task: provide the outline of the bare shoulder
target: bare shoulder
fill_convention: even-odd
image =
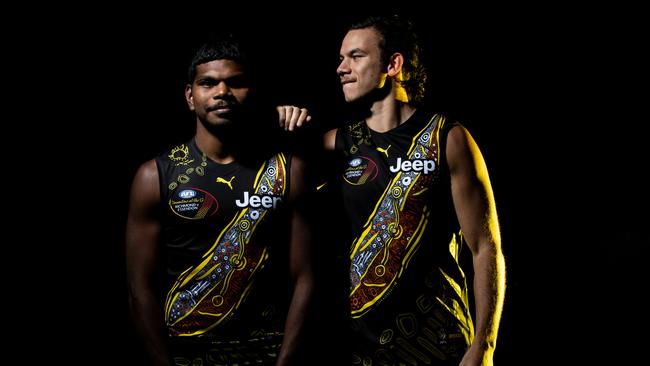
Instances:
[[[152,159],[142,164],[135,174],[131,189],[131,201],[145,201],[154,202],[158,200],[160,192],[159,185],[159,175],[155,160]]]
[[[464,126],[460,125],[456,125],[449,130],[447,137],[447,152],[450,149],[460,149],[468,147],[469,142],[472,138],[470,133]]]
[[[452,170],[460,164],[466,163],[473,164],[474,160],[478,158],[480,159],[480,151],[470,132],[465,127],[458,125],[451,128],[447,136],[446,148],[447,162]]]
[[[134,178],[134,184],[138,183],[141,184],[150,184],[153,182],[158,183],[158,170],[156,165],[155,160],[151,159],[140,166],[137,171]]]
[[[332,129],[325,133],[323,137],[323,145],[326,151],[331,151],[335,150],[336,136],[337,129]]]

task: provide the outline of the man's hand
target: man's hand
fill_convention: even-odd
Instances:
[[[311,120],[311,116],[308,114],[308,110],[305,108],[301,108],[294,106],[288,106],[280,106],[276,107],[279,115],[279,123],[280,127],[288,131],[293,131],[297,127],[301,127],[303,123]]]

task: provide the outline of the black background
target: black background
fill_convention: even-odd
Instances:
[[[508,289],[495,360],[500,366],[572,361],[597,364],[610,357],[631,360],[642,351],[637,333],[644,331],[646,303],[639,298],[645,288],[644,260],[648,253],[646,159],[644,128],[648,116],[642,108],[647,101],[647,78],[642,68],[642,25],[634,8],[507,8],[449,10],[406,9],[421,29],[430,73],[428,93],[433,106],[457,117],[467,126],[481,148],[489,170],[499,213],[507,269]],[[28,101],[27,120],[40,122],[39,134],[46,142],[37,151],[44,164],[37,177],[57,184],[48,194],[71,207],[63,212],[48,206],[57,244],[44,241],[51,251],[44,289],[28,308],[36,324],[17,326],[22,339],[45,339],[47,352],[79,364],[128,364],[137,347],[127,317],[123,238],[130,182],[138,166],[169,145],[192,137],[195,120],[186,108],[183,95],[186,68],[204,33],[214,28],[233,29],[258,38],[263,51],[265,87],[272,88],[276,103],[306,105],[327,125],[343,101],[335,72],[340,42],[351,15],[339,9],[287,11],[260,9],[256,16],[236,10],[205,6],[180,9],[165,8],[146,12],[129,9],[75,9],[85,15],[52,19],[40,33],[40,42],[21,43],[20,51],[37,49],[19,75],[28,95],[56,101],[57,107],[47,116],[33,114],[40,104]]]

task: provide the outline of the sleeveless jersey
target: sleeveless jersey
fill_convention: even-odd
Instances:
[[[444,116],[417,110],[405,123],[385,133],[371,131],[363,120],[338,129],[335,148],[344,155],[347,162],[340,177],[340,186],[352,233],[350,257],[350,305],[352,317],[352,343],[353,363],[366,365],[435,364],[444,361],[460,360],[473,338],[473,327],[468,304],[466,280],[458,262],[462,239],[451,196],[450,178],[445,155],[446,136],[453,123],[447,122]]]
[[[280,345],[286,312],[288,289],[286,247],[279,247],[276,243],[286,243],[286,237],[277,231],[288,224],[276,221],[287,219],[282,207],[288,198],[290,176],[288,158],[283,153],[269,154],[268,159],[254,162],[219,164],[207,158],[192,140],[158,156],[155,160],[159,171],[162,209],[162,227],[161,238],[166,255],[167,283],[165,305],[165,319],[172,344],[183,344],[185,349],[200,348],[193,346],[210,343],[214,356],[201,355],[217,362],[233,362],[241,354],[262,353],[254,358],[255,362],[268,358],[272,359]],[[232,360],[223,355],[230,351]]]

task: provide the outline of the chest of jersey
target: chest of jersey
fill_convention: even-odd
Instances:
[[[386,133],[379,133],[368,129],[363,122],[351,125],[339,135],[340,145],[347,157],[341,177],[342,196],[354,223],[365,221],[380,199],[392,188],[394,195],[402,191],[408,194],[415,194],[413,187],[430,188],[435,185],[439,174],[439,121],[434,118],[429,120],[421,120],[412,121]],[[418,191],[424,197],[431,195],[430,190]]]
[[[172,181],[167,184],[175,188],[168,191],[164,204],[169,220],[178,224],[195,222],[196,223],[217,223],[232,217],[237,211],[248,208],[254,210],[274,210],[280,208],[284,200],[284,192],[267,185],[262,185],[259,190],[255,189],[255,181],[262,167],[252,168],[236,164],[222,165],[211,163],[202,173],[188,174],[182,171],[171,175]],[[273,173],[278,167],[269,167],[270,172],[265,170],[261,178],[265,180],[283,178],[274,176]]]
[[[236,163],[221,165],[207,160],[204,155],[188,155],[187,164],[175,162],[170,158],[159,163],[164,220],[161,240],[167,252],[168,261],[167,266],[170,288],[167,297],[165,314],[170,334],[184,336],[204,334],[233,316],[251,289],[258,272],[262,271],[272,250],[270,229],[277,225],[269,223],[278,218],[288,192],[286,159],[282,153],[255,164],[240,164]]]

